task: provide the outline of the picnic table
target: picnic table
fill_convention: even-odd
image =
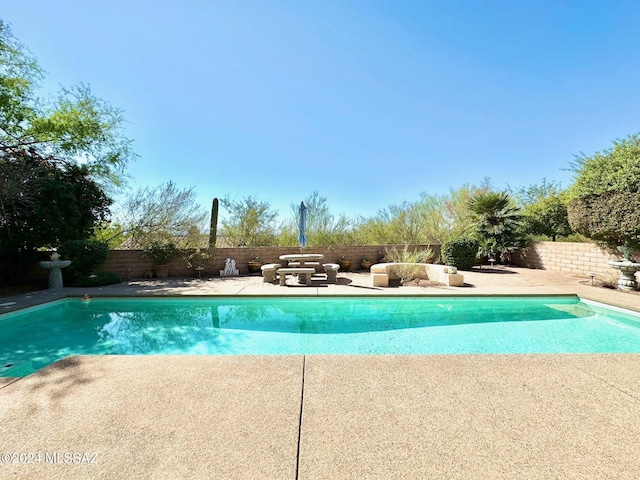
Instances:
[[[286,254],[279,257],[280,260],[284,260],[288,262],[299,262],[300,269],[305,267],[305,263],[311,261],[316,262],[324,258],[324,254],[303,253],[298,254]]]
[[[301,282],[310,285],[311,276],[314,270],[310,269],[311,265],[307,266],[307,262],[314,262],[313,269],[318,261],[324,258],[324,254],[303,253],[298,254],[288,254],[282,255],[278,258],[284,261],[297,263],[295,267],[287,268],[282,268],[277,271],[280,277],[280,284],[284,285],[284,279],[287,273],[298,274]]]

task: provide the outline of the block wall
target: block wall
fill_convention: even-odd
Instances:
[[[618,257],[607,254],[594,244],[573,242],[550,242],[537,242],[528,248],[519,252],[512,260],[515,265],[524,267],[564,272],[587,276],[591,271],[599,276],[617,275],[616,271],[606,263],[610,260],[616,260]]]
[[[234,259],[240,274],[248,274],[248,262],[258,256],[262,263],[280,263],[279,256],[285,254],[300,253],[299,247],[238,247],[234,248],[217,248],[213,257],[201,273],[202,276],[219,276],[220,270],[224,269],[226,257]],[[380,245],[368,246],[353,246],[309,247],[305,248],[305,253],[323,253],[325,263],[334,263],[342,257],[352,261],[351,271],[359,270],[361,260],[366,257],[376,263],[384,256],[385,249],[392,247],[403,249],[405,245]],[[106,261],[97,270],[102,271],[110,271],[119,275],[125,280],[144,277],[145,273],[153,268],[151,259],[140,259],[140,252],[136,250],[110,250]],[[169,267],[169,276],[191,277],[196,275],[192,269],[188,268],[184,259],[179,258],[171,261]],[[433,250],[436,260],[440,254],[440,247],[436,245],[429,247]],[[427,245],[412,245],[408,248],[421,249],[427,249]]]
[[[513,256],[512,262],[517,266],[563,272],[587,276],[592,272],[601,277],[617,276],[617,271],[608,266],[607,262],[618,258],[602,251],[595,244],[572,242],[536,242],[527,249],[519,252]],[[218,276],[220,271],[224,269],[225,259],[232,258],[236,260],[236,265],[242,275],[248,273],[248,261],[258,256],[262,263],[279,263],[279,256],[284,254],[299,253],[299,247],[236,247],[236,248],[217,248],[214,256],[201,275],[206,276]],[[343,256],[352,261],[352,271],[359,270],[362,258],[369,258],[375,263],[383,256],[386,249],[394,247],[402,249],[404,245],[376,245],[369,246],[306,247],[306,253],[323,253],[325,261],[334,263]],[[124,280],[143,277],[146,271],[151,270],[153,266],[150,259],[140,259],[140,252],[136,250],[111,250],[104,264],[97,270],[117,273]],[[196,273],[186,265],[184,259],[174,259],[170,264],[169,276],[193,277]],[[37,266],[31,276],[46,283],[47,271]],[[435,258],[439,259],[440,247],[431,245]],[[411,248],[426,249],[427,245],[412,245]]]

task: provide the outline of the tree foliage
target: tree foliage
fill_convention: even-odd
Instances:
[[[370,219],[364,220],[360,223],[359,230],[357,237],[364,240],[358,243],[372,244],[412,244],[421,243],[417,240],[420,236],[421,230],[421,220],[416,203],[405,201],[400,204],[391,205],[384,209],[380,210],[376,216]]]
[[[0,157],[0,254],[4,281],[13,281],[21,278],[34,258],[32,254],[36,249],[58,247],[66,241],[89,238],[97,225],[107,219],[111,202],[100,186],[92,180],[86,165],[68,165],[64,168],[27,155],[16,155],[12,157]]]
[[[106,243],[94,240],[71,240],[61,245],[58,251],[62,258],[72,260],[71,265],[65,269],[64,274],[66,278],[73,280],[81,277],[85,277],[92,273],[94,269],[102,264],[106,259],[108,252],[108,247]]]
[[[469,201],[475,196],[481,194],[490,190],[490,181],[486,178],[479,186],[466,184],[457,189],[451,188],[448,195],[441,197],[440,204],[440,210],[442,211],[443,223],[440,235],[438,237],[438,243],[442,244],[448,241],[467,237],[472,233],[473,227],[473,220],[472,213],[469,208]]]
[[[240,199],[232,199],[227,196],[219,201],[228,214],[222,221],[221,234],[235,245],[244,246],[269,246],[277,244],[276,224],[277,214],[268,201],[261,201],[251,195]]]
[[[70,165],[63,169],[54,164],[48,164],[28,156],[8,158],[0,158],[0,182],[2,186],[0,196],[0,251],[32,250],[38,248],[58,247],[67,240],[88,238],[92,233],[97,223],[107,218],[111,201],[99,186],[90,177],[87,167],[83,165]]]
[[[138,248],[143,248],[148,245],[158,243],[173,243],[183,248],[187,248],[200,245],[188,245],[195,241],[195,236],[190,234],[194,226],[201,230],[205,228],[208,212],[196,201],[196,194],[193,188],[179,189],[174,182],[170,181],[155,187],[148,187],[140,188],[131,194],[124,200],[122,209],[118,215],[118,224],[121,225],[132,246]]]
[[[123,117],[121,111],[93,95],[88,85],[81,85],[64,88],[56,95],[45,98],[37,98],[37,90],[44,77],[44,73],[31,53],[13,37],[9,26],[0,19],[0,157],[9,158],[26,154],[61,167],[81,163],[86,166],[89,175],[104,186],[119,184],[124,176],[124,168],[134,156],[131,147],[131,141],[122,134]]]
[[[527,233],[549,237],[554,241],[559,237],[568,236],[573,233],[567,217],[567,195],[562,189],[560,183],[550,182],[543,178],[541,184],[534,184],[514,190],[510,190],[511,195],[517,206],[522,209],[524,227]]]
[[[521,229],[522,217],[520,211],[506,192],[498,192],[491,191],[476,195],[470,199],[469,206],[475,226],[480,245],[480,254],[498,258],[503,262],[509,261],[512,253],[526,244],[526,237]]]
[[[619,253],[619,247],[625,247],[633,251],[640,251],[640,192],[633,193],[623,192],[607,192],[602,194],[583,196],[573,200],[570,204],[568,210],[570,223],[576,231],[590,238],[607,250]]]
[[[109,249],[117,249],[124,243],[127,237],[125,227],[117,222],[104,221],[98,222],[90,239],[108,244],[107,245]]]
[[[640,192],[640,134],[633,134],[624,139],[614,141],[613,146],[591,156],[581,155],[577,157],[573,163],[572,168],[576,175],[576,179],[570,190],[571,199],[585,196],[602,194],[606,192]]]
[[[622,247],[627,251],[640,251],[640,219],[638,215],[640,188],[640,135],[634,134],[622,140],[616,140],[610,148],[589,157],[581,155],[573,165],[576,176],[575,182],[570,190],[571,200],[569,207],[569,221],[573,229],[598,243],[603,247],[612,251]]]
[[[557,182],[549,181],[545,178],[543,178],[540,184],[532,184],[525,187],[515,188],[508,188],[508,192],[517,207],[523,209],[531,205],[535,204],[548,197],[557,195],[563,191],[561,184]]]
[[[318,191],[314,191],[303,200],[306,207],[306,233],[308,246],[319,246],[347,245],[354,243],[353,233],[355,222],[342,214],[337,216],[332,213],[327,197],[322,196]],[[297,245],[299,204],[292,204],[290,210],[290,216],[281,226],[278,241],[280,245],[286,246]]]
[[[120,184],[124,178],[124,168],[134,155],[131,149],[131,141],[122,134],[123,117],[120,111],[91,93],[89,86],[82,85],[63,88],[55,95],[38,98],[38,91],[44,78],[44,73],[31,53],[14,37],[8,24],[0,20],[0,254],[2,262],[0,269],[4,279],[18,279],[34,258],[33,252],[38,248],[56,247],[69,240],[81,240],[89,237],[97,225],[107,221],[111,202],[104,190]]]
[[[534,235],[543,235],[549,237],[554,241],[560,236],[564,237],[572,234],[573,232],[569,222],[566,202],[563,196],[559,194],[554,194],[524,208],[523,214],[524,218],[524,224],[527,232]]]
[[[426,193],[422,193],[419,201],[392,205],[380,211],[375,217],[368,219],[362,219],[355,232],[358,243],[369,244],[441,244],[449,240],[459,238],[471,233],[473,223],[468,205],[471,197],[476,194],[486,191],[486,186],[465,185],[457,189],[450,189],[449,193],[444,195],[430,195]]]

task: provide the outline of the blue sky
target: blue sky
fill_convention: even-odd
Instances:
[[[609,147],[613,140],[640,131],[640,1],[491,1],[332,1],[170,1],[3,0],[0,17],[11,24],[14,35],[30,49],[47,72],[47,87],[88,83],[95,94],[123,110],[138,159],[129,168],[133,186],[154,186],[172,180],[181,187],[194,187],[202,206],[209,209],[212,197],[252,195],[271,202],[284,218],[291,207],[316,190],[327,197],[333,213],[370,216],[391,204],[417,200],[422,192],[438,195],[488,176],[497,188],[528,186],[546,179],[570,185],[573,174],[564,170],[578,153],[590,154]]]

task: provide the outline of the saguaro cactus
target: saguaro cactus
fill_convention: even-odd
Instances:
[[[217,232],[218,210],[218,198],[214,198],[213,200],[211,213],[210,232],[209,245],[211,249],[215,248],[216,244]]]

